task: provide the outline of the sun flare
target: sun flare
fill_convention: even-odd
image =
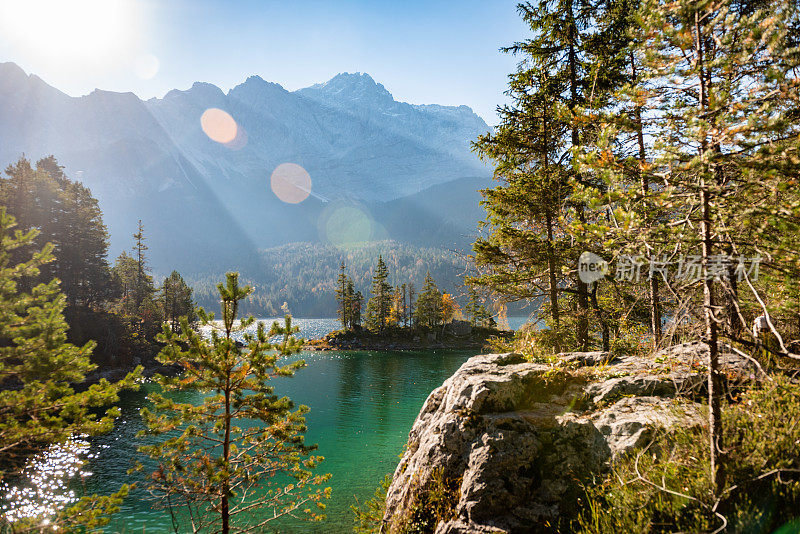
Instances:
[[[81,64],[87,66],[102,66],[132,52],[136,35],[136,8],[134,0],[1,0],[0,5],[0,28],[5,38],[23,53],[58,64]]]

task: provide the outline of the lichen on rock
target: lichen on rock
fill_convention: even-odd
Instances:
[[[649,358],[633,356],[614,357],[602,352],[562,354],[551,363],[532,363],[515,353],[474,356],[428,397],[411,429],[406,451],[396,470],[387,493],[384,523],[390,531],[404,530],[411,510],[417,510],[436,477],[459,482],[446,520],[426,529],[440,534],[543,532],[564,524],[579,510],[584,485],[606,472],[612,462],[634,448],[643,446],[656,427],[704,425],[703,408],[699,402],[704,384],[707,347],[697,342],[672,347]],[[748,379],[753,373],[748,360],[732,355],[722,355],[723,367],[733,382]]]

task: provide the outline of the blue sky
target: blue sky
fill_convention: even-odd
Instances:
[[[512,0],[408,0],[404,1],[358,0],[233,1],[201,0],[0,0],[0,61],[12,61],[73,96],[85,94],[96,88],[119,91],[132,91],[143,98],[159,97],[172,88],[186,89],[195,81],[211,82],[226,90],[254,74],[292,90],[326,80],[340,72],[367,72],[403,102],[470,106],[490,124],[496,124],[495,106],[505,100],[506,75],[514,69],[517,60],[497,49],[527,35]]]

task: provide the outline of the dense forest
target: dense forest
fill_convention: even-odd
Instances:
[[[69,179],[55,158],[50,156],[33,164],[23,157],[5,170],[6,176],[0,179],[0,203],[15,220],[16,228],[21,231],[35,230],[37,235],[25,244],[14,248],[10,253],[9,261],[17,262],[48,245],[52,246],[53,261],[43,264],[37,276],[25,280],[24,286],[29,289],[40,283],[57,279],[66,300],[64,315],[68,326],[68,341],[80,345],[92,341],[96,346],[92,353],[92,360],[103,368],[130,368],[139,363],[154,364],[153,358],[159,349],[155,338],[164,320],[176,327],[180,316],[194,317],[192,291],[178,272],[173,272],[159,284],[154,281],[147,257],[146,235],[140,223],[137,233],[132,236],[130,253],[124,250],[112,265],[108,258],[108,235],[98,203],[89,190],[79,182]]]

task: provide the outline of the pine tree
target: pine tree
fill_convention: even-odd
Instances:
[[[513,99],[511,105],[500,108],[501,122],[495,132],[480,137],[475,146],[481,157],[495,161],[495,177],[502,185],[485,191],[483,204],[488,214],[489,235],[476,241],[474,248],[478,273],[468,281],[488,288],[511,300],[547,298],[550,326],[558,331],[562,328],[562,315],[569,309],[575,326],[575,343],[585,351],[589,345],[589,289],[574,270],[565,278],[563,266],[576,265],[580,250],[574,246],[570,222],[584,224],[588,221],[587,206],[571,194],[574,184],[590,185],[589,177],[576,173],[572,163],[572,152],[592,136],[592,124],[580,121],[580,109],[601,105],[611,89],[620,83],[616,61],[625,40],[612,37],[602,23],[616,3],[592,3],[581,0],[542,0],[537,3],[527,2],[519,5],[520,13],[534,35],[503,50],[523,56],[516,73],[510,76],[508,95]],[[615,37],[621,29],[614,27]]]
[[[367,328],[374,331],[384,331],[387,325],[391,310],[392,294],[392,286],[387,282],[388,276],[388,270],[381,256],[379,256],[379,260],[373,275],[373,279],[371,291],[373,295],[367,303]]]
[[[210,339],[192,329],[184,317],[178,333],[165,326],[161,339],[166,345],[158,357],[163,364],[182,366],[183,372],[179,377],[160,377],[158,381],[164,393],[152,393],[148,396],[155,409],[143,408],[141,414],[147,425],[147,434],[165,436],[162,442],[140,449],[158,461],[158,467],[152,476],[151,491],[161,496],[165,505],[177,507],[178,516],[190,521],[190,531],[247,532],[263,528],[269,521],[282,516],[300,514],[312,519],[318,516],[307,505],[314,504],[321,509],[330,490],[314,488],[328,480],[329,475],[313,475],[312,471],[322,458],[310,455],[315,447],[304,444],[306,406],[297,407],[287,398],[276,395],[271,381],[279,377],[290,377],[306,363],[301,360],[283,364],[279,360],[300,350],[303,342],[292,337],[298,330],[286,315],[284,327],[274,322],[269,332],[261,322],[253,334],[245,331],[255,323],[251,316],[237,322],[239,303],[250,294],[252,288],[238,286],[238,273],[228,273],[225,284],[217,285],[221,301],[221,325],[214,321],[214,316],[198,308],[201,325],[212,331]],[[167,393],[187,391],[210,393],[200,405],[181,403]],[[281,341],[273,345],[269,340],[274,336],[281,336]],[[277,483],[271,479],[276,476],[282,479]]]
[[[351,300],[351,309],[352,327],[357,330],[361,328],[362,318],[363,296],[360,291],[353,292],[353,284],[351,279],[348,283],[348,294],[352,295]]]
[[[484,304],[480,304],[476,311],[476,325],[489,328],[494,328],[498,325],[495,320],[486,308]]]
[[[427,273],[423,289],[416,302],[416,307],[414,317],[415,324],[424,328],[434,328],[443,323],[442,295],[431,275]]]
[[[678,252],[698,255],[702,265],[701,285],[686,280],[670,290],[680,298],[699,303],[702,337],[710,349],[708,372],[710,465],[717,496],[724,491],[725,478],[721,413],[722,391],[719,367],[719,345],[722,335],[737,341],[747,306],[738,290],[732,266],[716,262],[727,253],[748,256],[765,252],[771,259],[762,266],[784,283],[796,284],[798,260],[796,237],[800,223],[796,210],[799,198],[791,191],[800,167],[797,155],[797,141],[800,135],[796,112],[800,107],[800,86],[796,74],[800,59],[793,44],[792,28],[798,24],[797,3],[780,1],[770,3],[711,0],[705,2],[646,0],[641,9],[642,37],[637,51],[642,71],[622,94],[622,106],[635,109],[644,117],[647,136],[653,140],[648,161],[639,158],[639,171],[660,183],[656,191],[642,187],[642,193],[658,211],[640,208],[630,201],[626,169],[612,148],[620,145],[619,125],[609,121],[598,149],[587,158],[587,166],[605,179],[609,190],[606,201],[613,210],[616,223],[633,231],[646,230],[646,240],[631,243],[641,251],[655,238]],[[750,308],[768,316],[770,298],[759,297],[755,282],[746,277],[742,279],[753,291]]]
[[[62,196],[63,204],[62,231],[67,234],[56,242],[59,260],[55,263],[55,273],[62,281],[64,291],[70,300],[70,306],[92,307],[102,304],[115,296],[108,259],[109,236],[102,219],[102,214],[97,201],[88,189],[79,183],[69,182],[64,185]]]
[[[96,306],[115,296],[107,257],[108,245],[108,233],[102,219],[102,214],[97,201],[86,187],[67,178],[62,167],[52,155],[37,162],[35,170],[24,157],[6,169],[7,179],[0,180],[0,204],[6,205],[9,213],[15,217],[21,228],[36,228],[40,231],[33,246],[41,248],[48,242],[55,246],[56,260],[43,267],[39,280],[48,280],[54,277],[59,278],[70,308]]]
[[[145,242],[145,237],[141,218],[138,222],[138,228],[137,232],[133,234],[134,241],[133,251],[134,253],[133,257],[136,262],[136,270],[135,283],[133,293],[135,308],[140,309],[145,301],[152,296],[154,289],[151,278],[149,274],[149,268],[147,264],[146,251],[148,248]]]
[[[351,310],[352,304],[349,299],[348,290],[348,283],[349,279],[346,273],[344,260],[340,264],[340,272],[336,284],[336,297],[338,305],[337,312],[338,316],[343,328],[346,330],[351,328],[352,324],[351,315]]]
[[[158,331],[163,317],[163,306],[159,306],[156,300],[156,290],[147,260],[145,238],[141,221],[139,221],[138,231],[134,234],[133,256],[123,251],[117,259],[112,270],[113,276],[121,290],[120,312],[131,322],[131,328],[143,339],[152,340]]]
[[[465,312],[472,326],[480,325],[480,311],[481,305],[479,296],[477,292],[474,288],[470,287],[469,292],[469,299],[465,308]]]
[[[173,271],[164,281],[162,288],[162,296],[163,318],[170,326],[171,330],[175,331],[180,328],[180,317],[186,317],[190,326],[197,320],[194,303],[192,297],[192,290],[186,283],[177,271]]]
[[[30,283],[40,277],[42,267],[53,260],[53,245],[47,245],[40,251],[31,253],[21,262],[14,260],[17,252],[33,250],[39,230],[15,231],[16,220],[0,207],[0,341],[0,478],[4,480],[15,473],[15,467],[25,464],[22,460],[55,444],[62,444],[74,436],[84,434],[95,435],[109,431],[120,412],[117,408],[108,406],[118,401],[118,392],[124,388],[134,388],[141,375],[140,367],[123,380],[112,384],[104,379],[82,391],[76,391],[73,385],[84,381],[87,374],[97,368],[89,359],[95,343],[89,342],[79,347],[67,342],[67,325],[63,315],[67,300],[59,290],[59,282],[54,279],[46,283]],[[54,525],[77,529],[80,522],[86,527],[100,526],[106,521],[102,515],[114,510],[129,488],[125,487],[111,497],[88,497],[70,510],[78,515],[57,518]],[[39,530],[42,517],[34,517],[31,526],[24,521],[8,526],[4,517],[0,522],[0,527],[22,532],[28,527]]]
[[[130,315],[136,315],[138,312],[136,305],[135,296],[137,280],[136,281],[138,267],[135,259],[123,250],[117,258],[112,269],[112,274],[114,278],[114,282],[120,289],[120,297],[122,312]]]

